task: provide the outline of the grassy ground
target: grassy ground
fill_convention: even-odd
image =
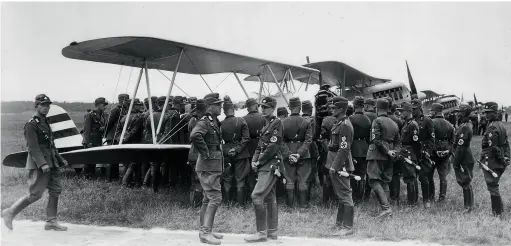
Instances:
[[[357,239],[391,240],[396,241],[410,239],[449,244],[494,245],[511,245],[511,181],[508,170],[502,177],[500,186],[505,206],[505,215],[501,221],[491,216],[490,197],[480,169],[476,167],[473,183],[475,198],[475,208],[473,213],[466,215],[461,214],[463,207],[462,191],[455,181],[453,172],[449,173],[448,200],[445,204],[435,204],[428,210],[418,208],[409,212],[399,211],[391,218],[382,222],[371,217],[377,212],[378,207],[374,198],[368,203],[356,207],[355,228],[356,233],[351,237]],[[110,184],[100,181],[89,181],[76,177],[71,169],[64,173],[63,185],[65,189],[61,197],[59,216],[61,220],[81,224],[112,225],[147,228],[154,227],[190,230],[198,228],[198,209],[189,208],[186,204],[187,194],[181,191],[166,191],[157,195],[146,189],[126,189],[117,184]],[[281,235],[296,236],[327,237],[336,231],[332,228],[337,210],[335,206],[324,207],[320,205],[320,189],[316,188],[313,195],[311,208],[306,211],[295,210],[289,213],[283,212],[283,203],[279,202],[279,229]],[[220,232],[241,233],[251,233],[255,231],[255,215],[250,205],[247,209],[225,206],[220,208],[215,221],[215,230]],[[8,153],[24,150],[23,125],[31,114],[27,113],[15,115],[2,115],[2,159]],[[1,167],[1,208],[6,208],[27,192],[27,170]],[[45,220],[46,196],[19,214],[18,219]],[[472,143],[475,156],[479,156],[481,137],[476,136]],[[82,113],[71,114],[77,125],[82,121]],[[511,123],[506,125],[509,136],[511,131]],[[437,190],[439,183],[436,179]],[[402,200],[406,199],[402,193]],[[403,184],[402,191],[406,190]]]

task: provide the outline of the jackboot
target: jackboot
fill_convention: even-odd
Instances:
[[[308,191],[306,190],[300,190],[299,193],[299,206],[302,208],[307,208],[308,206]]]
[[[212,232],[212,229],[217,208],[216,206],[208,206],[206,205],[204,216],[203,215],[202,233],[199,234],[200,241],[203,243],[217,245],[221,244],[221,241],[214,236]]]
[[[416,179],[414,179],[414,183],[413,183],[415,188],[414,191],[415,189],[414,203],[417,204],[418,204],[419,194],[419,189],[418,180]]]
[[[201,206],[200,214],[199,217],[199,221],[201,228],[204,223],[204,216],[206,212],[208,205],[203,203]],[[223,237],[223,235],[217,234],[213,232],[211,232],[214,238],[218,239],[222,239]]]
[[[463,213],[470,213],[472,209],[473,205],[473,194],[471,185],[469,185],[469,187],[463,189],[464,205],[464,209],[465,209]]]
[[[438,202],[442,202],[445,201],[446,197],[447,187],[447,182],[442,182],[442,181],[440,182],[439,195]]]
[[[502,214],[503,210],[503,205],[501,196],[491,196],[491,200],[492,212],[494,216],[499,216]]]
[[[344,203],[340,203],[338,206],[337,214],[336,218],[336,222],[335,225],[342,228],[344,221],[344,216],[345,210]]]
[[[416,195],[415,184],[413,183],[408,183],[407,186],[407,196],[408,206],[416,206]]]
[[[430,189],[429,186],[429,182],[425,184],[421,182],[421,187],[423,199],[424,207],[427,209],[431,207],[430,202],[430,198],[429,193]]]
[[[323,187],[322,199],[324,204],[326,205],[330,199],[330,191],[329,187],[324,184]]]
[[[223,191],[222,197],[224,201],[222,202],[225,204],[230,204],[231,202],[231,187],[229,186],[225,186],[223,187],[224,193]]]
[[[289,208],[293,208],[294,200],[294,194],[295,190],[293,189],[287,189],[286,192],[286,204],[288,207]]]
[[[393,200],[399,200],[400,196],[400,180],[399,176],[393,176],[393,178],[389,185],[390,191],[390,199]]]
[[[210,227],[202,226],[199,234],[200,242],[203,243],[215,245],[220,245],[221,243],[221,241],[219,239],[215,238],[211,232],[212,228]]]
[[[428,177],[428,188],[429,186],[428,193],[428,198],[430,202],[434,202],[435,196],[435,184],[433,176],[433,174],[430,174],[432,175]],[[434,172],[434,170],[431,171]]]
[[[277,240],[278,238],[278,207],[276,201],[269,201],[267,204],[267,216],[266,220],[267,224],[267,238],[271,239],[272,240]]]
[[[385,193],[382,188],[375,188],[373,187],[374,192],[381,206],[382,210],[376,217],[377,218],[383,218],[383,217],[392,215],[392,210],[389,203],[387,199],[387,195]]]
[[[153,192],[157,193],[159,190],[160,177],[161,175],[160,171],[159,166],[156,166],[152,165],[150,170],[151,184]]]
[[[59,225],[55,220],[53,221],[47,221],[45,224],[45,225],[44,229],[47,230],[64,231],[67,231],[68,228],[65,226],[63,226]]]
[[[264,204],[254,204],[254,208],[256,217],[256,228],[257,232],[254,234],[243,239],[247,242],[263,242],[267,241],[267,231],[266,233],[267,227],[266,221],[267,217],[266,210],[264,207]]]
[[[237,188],[236,195],[236,200],[239,205],[244,207],[245,206],[246,194],[245,187],[239,187],[241,188]]]
[[[29,199],[29,195],[23,197],[14,203],[10,208],[4,209],[1,213],[1,217],[3,218],[4,222],[4,223],[8,229],[13,230],[13,220],[17,214],[32,203]]]
[[[354,208],[353,206],[345,205],[344,208],[344,220],[343,227],[339,233],[340,236],[345,236],[353,234],[353,230],[354,212]]]

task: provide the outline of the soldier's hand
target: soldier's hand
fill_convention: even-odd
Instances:
[[[230,149],[228,153],[229,156],[232,157],[236,156],[236,154],[237,154],[235,149],[233,148],[234,149]]]
[[[257,169],[257,168],[259,164],[258,162],[253,162],[251,164],[252,168],[256,173]]]
[[[61,163],[61,167],[69,166],[68,165],[68,163],[64,158]]]
[[[48,164],[43,164],[45,165],[41,166],[41,168],[44,173],[48,173],[50,170],[50,168]]]
[[[396,158],[396,152],[393,150],[389,150],[387,154],[392,158]]]

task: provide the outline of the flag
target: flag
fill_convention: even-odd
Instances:
[[[407,61],[405,61],[406,63],[407,70],[409,83],[411,91],[412,96],[413,94],[417,94],[417,90],[416,88],[412,77],[411,74]]]
[[[476,98],[475,93],[474,94],[474,101],[475,105],[478,105],[478,102]]]

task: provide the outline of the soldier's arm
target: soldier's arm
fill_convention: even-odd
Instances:
[[[234,147],[237,154],[241,153],[246,147],[247,143],[250,141],[250,137],[249,130],[248,126],[246,122],[243,118],[239,118],[239,119],[241,126],[241,141]]]
[[[120,114],[120,111],[116,106],[110,113],[107,119],[108,119],[107,124],[105,131],[108,132],[112,130],[114,126],[117,122],[119,118]]]
[[[372,133],[371,138],[372,138],[371,142],[383,153],[384,153],[386,156],[389,150],[388,148],[384,143],[384,142],[381,138],[381,127],[378,120],[374,120],[372,124]]]
[[[190,139],[196,150],[204,157],[209,157],[209,150],[206,143],[204,139],[204,137],[207,133],[207,126],[205,121],[201,120],[202,121],[198,121],[196,125],[193,129],[190,135]]]
[[[84,125],[83,142],[84,144],[88,144],[91,142],[90,137],[92,129],[92,118],[90,113],[87,113],[84,117]]]
[[[353,133],[350,129],[350,128],[343,124],[343,125],[340,132],[339,133],[339,148],[336,155],[331,168],[337,171],[341,170],[345,165],[345,163],[349,161],[350,153],[350,147],[352,143],[353,137]],[[345,142],[342,141],[343,138],[345,138]]]
[[[397,154],[398,153],[401,151],[401,138],[399,130],[398,133],[397,131],[394,137],[393,144],[394,146],[394,150]]]
[[[38,168],[42,167],[43,165],[47,164],[38,142],[37,129],[36,123],[32,122],[30,122],[25,125],[25,139],[27,143],[28,151],[32,159],[36,164]]]
[[[304,156],[307,150],[308,151],[310,147],[310,146],[312,143],[312,128],[310,122],[307,122],[306,124],[306,128],[305,137],[304,141],[300,148],[297,151],[297,152],[300,156]]]
[[[501,150],[500,146],[498,146],[499,142],[499,132],[497,128],[493,127],[489,132],[488,139],[488,144],[487,149],[488,147],[488,152],[490,152],[494,154],[498,161],[504,161],[504,152],[502,151]],[[491,138],[490,136],[491,133]],[[484,145],[483,148],[485,147]]]
[[[280,148],[282,140],[282,133],[283,129],[282,122],[278,119],[273,123],[273,127],[269,129],[271,136],[270,141],[264,151],[259,156],[258,160],[261,166],[262,165],[263,165],[271,159],[275,158],[274,157],[278,152]],[[273,138],[274,141],[271,140]]]
[[[423,142],[423,150],[431,156],[434,150],[435,142],[434,127],[433,123],[431,119],[427,118],[425,127],[427,131],[427,135],[425,140]]]

